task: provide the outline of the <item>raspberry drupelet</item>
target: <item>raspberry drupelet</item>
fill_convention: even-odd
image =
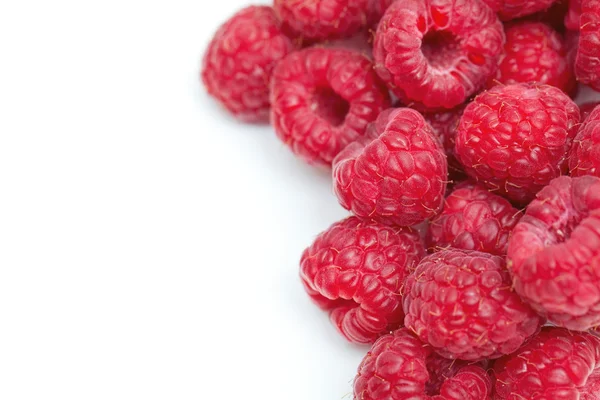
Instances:
[[[269,81],[276,64],[295,48],[291,40],[281,32],[280,25],[271,7],[263,6],[250,6],[238,12],[220,27],[209,44],[203,59],[201,78],[208,93],[219,101],[228,111],[241,120],[249,122],[267,122],[269,117]]]
[[[377,72],[404,104],[416,103],[421,107],[432,109],[451,109],[461,104],[483,87],[485,83],[495,71],[503,48],[504,36],[502,25],[493,11],[486,5],[478,0],[404,0],[393,3],[387,10],[379,24],[375,37],[374,48],[375,67]]]
[[[432,353],[431,347],[425,345],[407,329],[399,329],[393,333],[383,336],[376,342],[360,364],[357,375],[354,381],[354,400],[382,400],[486,400],[490,399],[492,383],[486,371],[479,365],[466,365],[458,361],[454,366],[450,366]]]
[[[576,400],[596,400],[600,398],[600,340],[589,333],[578,333],[559,328],[545,327],[542,332],[517,351],[498,360],[494,363],[495,389],[495,400]]]
[[[567,155],[577,131],[580,118],[578,106],[563,92],[553,86],[537,84],[514,84],[505,86],[497,86],[477,96],[474,101],[467,106],[460,122],[456,139],[456,153],[467,174],[493,192],[503,196],[518,204],[527,204],[545,186],[553,179],[567,172]]]
[[[409,228],[397,228],[385,226],[374,222],[362,221],[355,217],[350,217],[333,225],[327,230],[319,235],[311,246],[304,251],[300,265],[300,275],[305,288],[312,299],[319,307],[330,312],[331,320],[342,334],[351,342],[360,343],[371,343],[383,334],[402,326],[404,316],[399,292],[409,271],[415,267],[425,252],[423,244],[417,232]]]
[[[438,250],[452,247],[467,250],[475,250],[502,256],[507,252],[509,235],[521,216],[520,212],[505,199],[488,191],[480,185],[469,182],[465,182],[456,186],[452,192],[446,198],[442,212],[430,222],[428,234],[428,248]]]
[[[366,137],[347,146],[334,161],[333,172],[334,190],[341,205],[359,217],[373,219],[386,224],[402,226],[410,226],[420,223],[436,214],[441,208],[446,188],[447,172],[447,161],[440,143],[431,128],[417,111],[407,108],[385,110],[370,127]]]
[[[569,155],[569,159],[570,175],[574,177],[578,176],[589,175],[600,177],[600,107],[596,107],[583,122],[575,139]]]
[[[530,337],[538,331],[543,321],[511,288],[511,279],[505,264],[504,258],[476,251],[450,249],[440,251],[424,258],[413,272],[407,277],[403,292],[403,298],[406,327],[412,331],[423,341],[431,345],[438,354],[447,358],[477,361],[497,358],[515,351]]]
[[[334,157],[349,143],[364,135],[368,123],[376,119],[379,114],[390,105],[389,92],[374,72],[371,61],[357,52],[342,49],[310,48],[290,54],[277,65],[273,74],[271,98],[272,108],[272,123],[279,138],[291,148],[293,152],[309,163],[330,165]]]
[[[513,278],[513,285],[516,292],[536,310],[554,324],[572,330],[585,331],[600,324],[600,275],[597,268],[600,257],[600,178],[588,176],[574,178],[563,176],[554,180],[538,194],[536,199],[529,204],[524,215],[513,231],[509,243],[507,264]]]

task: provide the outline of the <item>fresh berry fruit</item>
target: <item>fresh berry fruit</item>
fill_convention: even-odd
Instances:
[[[502,20],[507,21],[539,12],[548,9],[553,4],[555,0],[482,0],[495,11],[496,11]]]
[[[438,362],[439,358],[432,355],[431,348],[425,345],[410,332],[406,329],[400,329],[391,334],[381,337],[373,346],[361,362],[354,383],[354,400],[458,400],[489,400],[492,383],[485,370],[479,366],[464,366],[455,372],[455,368],[437,370],[436,367],[448,364]],[[448,378],[444,379],[445,374]]]
[[[552,86],[536,84],[515,84],[504,86],[497,86],[477,96],[474,101],[467,106],[460,122],[456,139],[456,153],[466,172],[477,181],[482,183],[490,190],[520,204],[525,204],[533,198],[538,191],[548,184],[551,180],[567,170],[567,153],[576,134],[579,122],[579,111],[576,105],[564,92]]]
[[[579,106],[581,117],[581,122],[584,123],[595,108],[599,105],[600,105],[600,101],[591,101],[593,102],[589,102],[581,104]]]
[[[600,178],[589,176],[573,178],[563,176],[554,180],[537,195],[537,199],[530,203],[524,215],[513,231],[509,241],[508,256],[508,265],[513,277],[514,288],[530,305],[556,325],[575,330],[587,330],[600,324],[600,273],[597,268],[600,257]]]
[[[579,31],[580,27],[581,5],[581,0],[569,0],[569,9],[564,21],[565,26],[568,30],[575,31]]]
[[[517,223],[521,214],[505,199],[488,191],[484,188],[476,184],[466,182],[457,185],[451,194],[445,199],[443,211],[430,222],[428,237],[428,246],[434,250],[445,249],[450,247],[467,250],[475,250],[497,255],[505,255],[508,247],[508,240],[510,233]]]
[[[565,32],[565,27],[564,23],[569,7],[569,0],[558,0],[553,3],[551,7],[545,10],[536,13],[526,17],[523,19],[525,20],[544,23],[548,25],[553,29],[562,34]]]
[[[404,104],[418,103],[427,108],[453,108],[464,102],[481,88],[494,72],[501,54],[504,38],[502,25],[493,11],[479,0],[405,0],[395,2],[388,8],[379,25],[375,38],[374,47],[375,67],[377,72],[387,83]]]
[[[251,122],[267,122],[269,115],[269,83],[274,66],[295,48],[292,42],[281,32],[279,24],[271,7],[263,6],[251,6],[240,11],[221,26],[210,43],[204,56],[201,77],[208,93],[214,97],[228,110],[239,119]]]
[[[600,63],[598,57],[600,53],[600,0],[581,0],[581,12],[579,30],[580,31],[579,42],[575,64],[575,71],[578,81],[591,87],[596,90],[600,90]]]
[[[572,69],[567,60],[567,49],[561,36],[549,26],[543,23],[524,21],[508,25],[505,30],[506,38],[504,53],[495,76],[489,83],[490,87],[498,83],[505,84],[537,82],[557,87],[567,93],[571,93],[576,84]]]
[[[415,225],[435,215],[441,207],[446,186],[447,172],[447,162],[440,143],[429,126],[417,111],[406,108],[385,110],[368,129],[367,137],[349,145],[334,160],[333,175],[335,192],[341,205],[359,217],[373,219],[386,224],[405,226]]]
[[[600,178],[600,107],[596,107],[589,115],[580,128],[572,146],[569,157],[570,176],[594,175]]]
[[[278,137],[298,155],[310,163],[330,164],[333,159],[347,144],[363,135],[369,122],[375,120],[381,111],[389,107],[390,101],[387,89],[374,72],[372,64],[368,59],[358,53],[349,50],[316,48],[311,48],[290,54],[277,65],[273,74],[271,98],[272,108],[272,122]]]
[[[464,106],[460,106],[456,108],[448,111],[432,112],[424,113],[423,116],[433,129],[434,132],[441,142],[447,157],[450,178],[456,181],[464,178],[464,171],[455,154],[455,139],[460,119],[464,110]]]
[[[311,246],[304,251],[301,259],[300,270],[302,281],[306,290],[315,303],[321,308],[330,312],[331,320],[348,340],[358,343],[371,343],[383,334],[402,326],[404,316],[401,303],[400,289],[409,271],[415,267],[424,254],[424,247],[418,233],[409,228],[397,228],[389,227],[373,222],[362,221],[355,217],[350,217],[333,225],[327,230],[319,235]]]
[[[385,12],[389,7],[395,0],[368,0],[368,17],[369,25],[376,29],[379,22],[383,16]]]
[[[367,0],[274,0],[274,9],[283,24],[283,28],[290,36],[299,38],[310,42],[351,36],[367,25]]]
[[[589,333],[577,333],[559,328],[545,327],[541,333],[516,352],[497,360],[494,365],[495,385],[495,400],[596,400],[600,398],[600,340]]]
[[[406,315],[405,322],[406,327],[411,330],[423,341],[431,345],[438,354],[446,358],[468,360],[494,359],[517,350],[526,340],[538,331],[542,321],[539,316],[512,291],[510,275],[505,267],[504,258],[480,252],[467,250],[450,249],[441,251],[425,257],[407,278],[403,290],[403,304]]]

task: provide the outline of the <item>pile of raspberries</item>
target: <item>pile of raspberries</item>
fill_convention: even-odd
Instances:
[[[600,0],[381,0],[274,0],[273,6],[251,6],[241,10],[219,28],[206,51],[200,76],[209,94],[239,120],[256,123],[270,121],[278,137],[303,161],[331,169],[334,191],[341,205],[353,214],[318,235],[300,258],[300,277],[305,290],[317,306],[328,312],[332,323],[348,341],[372,346],[360,364],[354,383],[354,400],[505,400],[600,400],[600,342],[595,329],[600,326],[600,108],[595,103],[579,105],[572,100],[582,84],[600,91]]]

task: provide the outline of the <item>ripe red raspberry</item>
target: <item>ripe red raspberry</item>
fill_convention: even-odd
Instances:
[[[566,172],[567,153],[575,136],[579,122],[579,110],[575,103],[562,91],[552,86],[536,84],[515,84],[504,86],[497,86],[477,96],[474,101],[467,106],[460,122],[456,139],[456,153],[466,172],[473,178],[482,183],[489,189],[517,203],[526,204],[545,186],[554,178]]]
[[[424,258],[415,270],[407,277],[403,291],[403,306],[406,314],[405,325],[414,332],[423,341],[431,345],[440,356],[453,359],[474,360],[493,359],[512,352],[519,348],[526,340],[537,332],[542,322],[539,316],[511,290],[511,280],[503,258],[476,251],[450,249],[438,252]]]
[[[497,12],[500,18],[504,21],[506,21],[533,14],[547,9],[556,1],[554,0],[483,0],[487,5]]]
[[[447,171],[447,161],[440,144],[431,128],[417,111],[406,108],[385,110],[369,128],[368,138],[348,145],[334,160],[333,175],[335,192],[341,205],[360,217],[373,219],[386,224],[405,226],[415,225],[436,214],[441,207],[446,187]]]
[[[572,146],[569,157],[570,176],[594,175],[600,178],[600,107],[596,107],[589,115],[580,128]]]
[[[580,110],[581,118],[581,122],[584,123],[595,108],[599,105],[600,105],[600,101],[591,101],[593,102],[589,102],[578,105]]]
[[[519,211],[515,208],[505,199],[488,191],[484,188],[476,184],[466,182],[456,186],[452,193],[445,199],[443,211],[431,221],[428,234],[428,244],[430,248],[441,249],[452,247],[457,249],[476,250],[497,255],[505,255],[508,247],[508,240],[510,233],[517,223],[520,217]]]
[[[565,26],[568,30],[575,31],[579,31],[580,27],[581,5],[581,0],[569,0],[569,9],[564,21]]]
[[[382,334],[402,326],[403,314],[399,291],[410,269],[414,268],[424,254],[424,247],[418,233],[409,228],[392,228],[373,222],[362,221],[355,217],[350,217],[333,225],[327,230],[319,235],[311,246],[305,250],[301,258],[300,273],[305,289],[316,304],[321,308],[330,312],[331,319],[342,334],[350,341],[358,343],[372,343]]]
[[[369,60],[357,52],[340,49],[310,48],[289,55],[278,64],[273,74],[271,98],[272,108],[272,122],[279,138],[290,147],[294,153],[310,163],[330,164],[335,156],[349,143],[364,135],[368,123],[374,120],[390,103],[389,94],[385,86],[376,75]]]
[[[561,36],[549,26],[543,23],[524,21],[508,25],[505,30],[506,42],[502,58],[495,76],[488,84],[491,87],[498,83],[505,84],[537,82],[557,87],[567,93],[571,93],[575,87],[576,83],[574,77],[573,71],[567,60],[567,49]]]
[[[580,31],[579,42],[575,64],[575,71],[578,81],[591,87],[596,90],[600,90],[600,63],[598,60],[598,54],[600,54],[600,0],[581,0],[581,12],[579,30]]]
[[[204,56],[201,77],[208,93],[214,97],[228,110],[239,119],[251,122],[268,122],[269,110],[269,80],[276,64],[295,48],[292,42],[281,32],[279,23],[271,7],[263,6],[252,6],[239,11],[219,28],[209,45]]]
[[[525,214],[515,228],[509,241],[508,256],[508,266],[513,276],[514,289],[535,309],[557,325],[574,330],[586,330],[600,324],[600,273],[597,268],[600,257],[600,178],[588,176],[573,178],[563,176],[554,180],[537,195],[537,199],[530,203]]]
[[[383,16],[385,12],[389,7],[395,0],[368,0],[368,17],[369,25],[376,28],[379,22]]]
[[[553,3],[551,7],[543,11],[541,11],[524,18],[525,20],[545,23],[561,34],[565,32],[565,27],[564,23],[569,7],[569,0],[558,0]]]
[[[580,333],[570,332],[565,329],[546,327],[543,331],[515,353],[504,357],[496,361],[494,365],[495,385],[495,400],[596,400],[600,394],[600,340],[588,333]]]
[[[456,181],[464,178],[464,172],[462,167],[456,157],[455,152],[455,139],[460,119],[464,110],[464,106],[460,106],[454,109],[446,111],[424,113],[423,116],[433,129],[434,132],[441,142],[447,157],[450,178]]]
[[[504,38],[502,25],[493,11],[479,0],[405,0],[395,2],[388,8],[379,25],[375,38],[374,47],[375,67],[377,72],[388,84],[405,105],[414,102],[428,108],[453,108],[462,103],[484,86],[485,82],[495,71],[502,49]]]
[[[283,23],[283,29],[291,36],[310,41],[347,37],[357,32],[367,24],[367,0],[274,0],[274,10]]]
[[[425,345],[406,329],[401,329],[382,337],[376,342],[360,364],[354,383],[354,400],[428,400],[485,400],[490,399],[491,381],[485,370],[479,366],[447,367],[447,363],[440,362],[439,358],[433,355],[430,347]]]

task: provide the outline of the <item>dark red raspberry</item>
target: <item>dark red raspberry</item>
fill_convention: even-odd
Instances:
[[[579,31],[580,27],[581,5],[581,0],[569,0],[569,7],[568,12],[564,19],[565,26],[568,30],[575,31]]]
[[[367,25],[367,0],[274,0],[274,7],[275,11],[283,23],[284,30],[291,36],[310,41],[316,41],[351,36]]]
[[[428,237],[428,246],[436,250],[452,247],[458,249],[475,250],[497,255],[505,255],[508,247],[508,240],[510,233],[517,223],[521,214],[505,199],[488,191],[484,188],[476,184],[466,182],[456,186],[452,193],[445,199],[443,211],[430,222]]]
[[[355,217],[350,217],[333,225],[327,230],[319,235],[311,246],[304,251],[300,265],[300,273],[305,289],[316,304],[323,309],[331,312],[331,320],[348,340],[359,343],[372,343],[382,334],[402,326],[403,314],[400,295],[400,289],[410,269],[413,269],[424,254],[424,247],[417,232],[409,228],[392,228],[373,222],[362,221]]]
[[[581,0],[581,12],[579,30],[580,31],[579,42],[575,64],[575,71],[578,81],[591,87],[596,90],[600,90],[600,63],[598,59],[600,52],[600,0]]]
[[[600,341],[591,334],[570,332],[565,329],[546,327],[532,340],[516,352],[497,360],[494,365],[495,385],[495,400],[596,400],[600,398]]]
[[[530,203],[525,214],[515,228],[509,241],[508,256],[508,266],[513,276],[514,289],[539,312],[557,325],[574,330],[587,330],[600,324],[600,271],[598,267],[600,258],[600,178],[589,176],[573,178],[563,176],[554,180],[537,195],[537,199]]]
[[[557,87],[567,93],[571,93],[576,85],[573,71],[567,60],[567,49],[561,36],[549,26],[543,23],[524,21],[508,25],[505,30],[506,40],[503,56],[495,76],[489,83],[490,87],[498,83],[505,84],[537,82]]]
[[[354,400],[485,400],[490,399],[491,381],[485,370],[479,366],[465,366],[457,370],[453,367],[448,367],[446,362],[438,362],[439,358],[432,356],[431,348],[425,345],[406,329],[401,329],[382,337],[376,342],[360,364],[354,383]]]
[[[369,122],[375,120],[381,111],[389,107],[390,101],[387,89],[374,72],[372,64],[368,59],[356,52],[339,49],[309,48],[289,55],[279,63],[273,74],[271,99],[272,107],[272,122],[278,137],[298,155],[310,163],[330,164],[334,157],[349,143],[363,135]]]
[[[564,21],[569,9],[569,0],[558,0],[553,3],[551,7],[543,11],[538,12],[529,16],[525,17],[524,20],[539,22],[545,23],[561,34],[565,32],[565,28]]]
[[[460,106],[456,108],[448,111],[432,112],[424,113],[423,116],[433,129],[434,132],[441,142],[447,157],[450,178],[456,181],[464,178],[464,171],[455,154],[455,139],[460,119],[464,110],[464,106]]]
[[[600,101],[591,101],[593,102],[589,102],[581,104],[579,106],[581,117],[581,122],[584,123],[587,119],[588,117],[597,106],[600,105]]]
[[[526,340],[537,332],[542,322],[539,316],[512,291],[510,275],[505,267],[504,258],[480,252],[467,250],[450,249],[438,252],[424,258],[415,270],[407,277],[403,291],[403,306],[406,314],[405,321],[406,327],[416,333],[419,338],[433,347],[439,355],[447,358],[469,360],[493,359],[512,352],[519,348]]]
[[[482,183],[489,189],[517,203],[525,204],[533,198],[535,194],[556,177],[567,171],[567,153],[576,134],[579,122],[579,110],[575,103],[562,91],[549,85],[531,84],[516,84],[504,86],[497,86],[477,96],[474,101],[467,106],[460,122],[456,139],[456,153],[466,172],[473,178]]]
[[[436,214],[441,207],[446,186],[447,172],[447,161],[440,144],[431,128],[417,111],[406,108],[385,110],[369,128],[368,139],[350,144],[338,156],[334,161],[333,175],[335,192],[341,205],[359,217],[373,219],[383,223],[404,226],[415,225]]]
[[[493,11],[479,0],[404,0],[396,2],[389,7],[379,25],[375,38],[374,47],[375,67],[377,72],[387,83],[404,104],[418,103],[427,108],[453,108],[462,103],[484,86],[485,82],[494,73],[501,54],[504,38],[502,25]]]
[[[556,0],[482,0],[495,11],[496,11],[502,20],[506,21],[529,15],[548,9]]]
[[[219,28],[209,45],[204,56],[201,77],[208,93],[217,99],[224,107],[241,120],[252,122],[267,122],[269,114],[269,83],[274,66],[295,48],[292,42],[281,32],[279,23],[271,7],[263,6],[252,6],[239,11]]]
[[[600,178],[600,107],[596,107],[589,115],[580,128],[578,133],[573,143],[569,157],[570,176],[594,175]]]

